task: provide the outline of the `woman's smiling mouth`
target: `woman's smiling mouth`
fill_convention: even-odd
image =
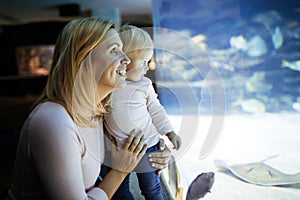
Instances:
[[[121,69],[117,69],[116,72],[118,74],[123,77],[127,76],[126,75],[126,69],[122,70]]]

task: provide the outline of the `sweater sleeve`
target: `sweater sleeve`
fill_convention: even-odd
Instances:
[[[60,115],[54,112],[52,116],[35,118],[30,124],[29,151],[36,168],[47,197],[54,200],[64,200],[68,199],[77,200],[94,199],[92,200],[103,199],[108,199],[106,193],[99,188],[93,188],[86,192],[81,167],[81,156],[84,150],[83,142],[78,134],[78,130],[71,119],[66,117],[66,115]]]
[[[163,135],[169,132],[174,130],[174,129],[171,123],[168,118],[167,114],[164,108],[160,103],[151,81],[148,88],[147,101],[147,107],[152,119],[152,121],[154,125],[160,134]]]

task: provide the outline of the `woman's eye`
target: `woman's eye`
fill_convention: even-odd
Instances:
[[[118,54],[118,49],[116,47],[112,49],[111,52],[111,53],[116,54]]]

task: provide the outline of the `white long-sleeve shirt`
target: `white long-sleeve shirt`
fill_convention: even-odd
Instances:
[[[164,108],[160,103],[154,90],[151,80],[145,77],[143,77],[140,81],[136,82],[128,81],[125,87],[114,90],[111,97],[111,110],[105,117],[104,123],[107,130],[116,140],[118,146],[122,146],[129,133],[134,129],[137,131],[142,130],[148,147],[155,145],[159,140],[159,134],[163,135],[174,130],[173,127],[168,118]]]
[[[102,121],[97,128],[81,128],[76,125],[64,107],[59,104],[50,102],[45,102],[36,107],[27,119],[22,129],[19,141],[15,165],[14,176],[9,194],[11,199],[18,200],[38,200],[42,199],[65,200],[85,200],[87,199],[100,200],[108,199],[106,193],[98,187],[93,187],[100,171],[100,167],[104,158],[104,149],[103,126]]]

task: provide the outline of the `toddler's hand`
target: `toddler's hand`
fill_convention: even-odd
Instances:
[[[170,133],[169,131],[166,135],[172,143],[173,145],[173,149],[179,150],[178,149],[180,148],[181,144],[181,138],[176,134],[172,131]]]

